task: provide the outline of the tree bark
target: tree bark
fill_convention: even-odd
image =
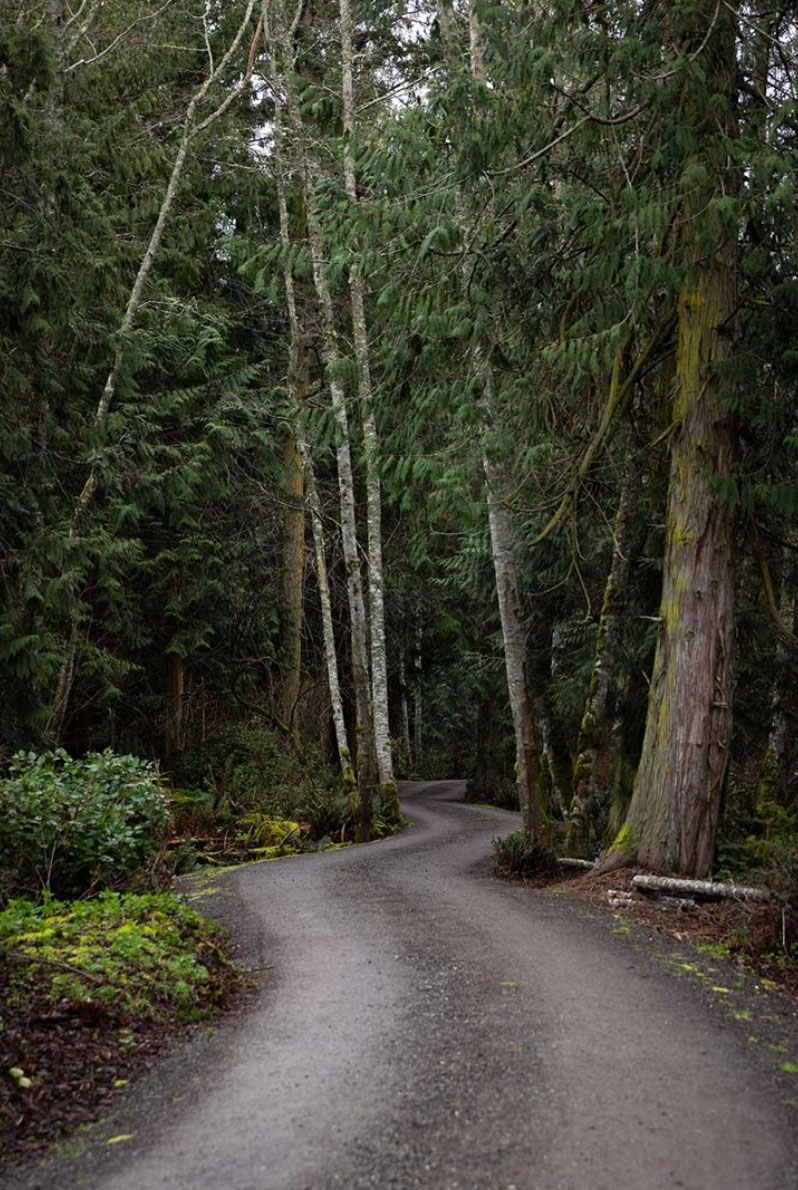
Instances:
[[[483,343],[476,341],[472,347],[472,358],[483,389],[480,402],[483,425],[483,470],[486,482],[488,519],[505,658],[505,666],[516,746],[516,782],[524,829],[530,840],[548,850],[551,844],[547,810],[544,804],[541,764],[526,670],[526,640],[522,619],[518,577],[514,557],[514,533],[511,514],[502,501],[501,484],[498,465],[488,456],[487,441],[493,417],[491,361]],[[475,0],[471,0],[468,11],[469,66],[472,82],[483,87],[487,81],[481,35]],[[440,0],[439,17],[449,65],[454,66],[457,53],[450,6],[447,0]],[[458,190],[455,197],[461,234],[467,232],[469,221],[467,202],[462,190]],[[469,262],[464,256],[462,270],[464,295],[469,292]]]
[[[185,693],[185,663],[183,658],[178,652],[168,652],[166,659],[166,708],[164,750],[164,758],[167,769],[171,769],[183,746],[184,701]]]
[[[725,398],[723,366],[731,354],[733,317],[737,306],[737,250],[735,229],[718,232],[711,211],[712,199],[727,192],[726,151],[715,148],[713,159],[706,155],[707,185],[695,188],[686,205],[681,243],[684,279],[679,290],[677,364],[660,628],[649,699],[646,732],[628,818],[611,850],[651,867],[702,877],[711,870],[731,735],[734,637],[734,512],[728,496],[733,470],[734,436]],[[736,76],[735,22],[729,9],[706,3],[701,11],[701,23],[690,26],[689,37],[701,44],[706,82],[717,100],[711,118],[694,93],[688,70],[684,114],[698,142],[703,134],[720,140],[733,137]]]
[[[366,461],[367,529],[373,731],[381,798],[386,816],[395,826],[401,820],[397,788],[394,777],[390,735],[381,520],[380,449],[374,407],[364,300],[363,280],[357,255],[357,239],[355,235],[349,273],[350,299],[354,346],[358,377],[358,391]],[[357,182],[353,149],[355,126],[353,80],[352,16],[349,0],[339,0],[340,28],[342,55],[342,116],[344,136],[344,175],[346,194],[354,211],[358,204]]]
[[[486,455],[483,464],[487,487],[488,519],[505,658],[505,668],[516,743],[516,778],[519,800],[525,831],[531,840],[549,848],[550,842],[548,822],[541,796],[540,763],[531,703],[526,676],[526,641],[521,612],[518,577],[514,557],[514,535],[510,512],[501,502],[494,469]]]
[[[280,697],[282,717],[290,730],[301,687],[304,570],[305,552],[304,471],[300,451],[295,436],[287,438],[283,448],[283,466],[285,478],[285,506],[283,516],[280,583],[283,620],[282,675]],[[298,376],[295,382],[289,376],[289,384],[302,382]],[[301,388],[296,396],[302,401]],[[292,349],[292,356],[300,354]]]
[[[356,767],[358,798],[356,837],[359,842],[371,838],[373,815],[373,791],[376,779],[368,649],[368,631],[356,528],[356,506],[346,396],[339,375],[341,362],[331,290],[315,193],[315,167],[308,150],[293,73],[292,30],[283,22],[276,33],[283,67],[275,82],[283,91],[295,152],[300,163],[313,278],[321,322],[321,356],[326,372],[337,433],[336,454],[340,502],[342,550],[346,569],[349,610],[352,672],[356,713]],[[268,28],[267,7],[264,3],[264,27]]]
[[[422,648],[423,636],[420,608],[417,615],[414,662],[414,683],[413,698],[414,702],[413,761],[414,770],[419,776],[423,775],[424,750],[423,743],[423,656]]]
[[[346,728],[340,684],[327,565],[322,511],[316,485],[311,452],[303,431],[305,379],[303,336],[297,305],[293,273],[290,263],[291,236],[286,191],[286,167],[282,118],[283,108],[275,87],[274,151],[281,245],[285,251],[284,284],[289,319],[290,343],[287,391],[295,432],[295,445],[303,479],[303,487],[310,515],[321,609],[325,658],[332,715],[339,761],[345,783],[351,794],[355,786],[353,766]]]
[[[789,644],[780,636],[777,641],[775,655],[775,670],[771,691],[771,720],[767,747],[762,767],[759,789],[759,802],[761,806],[774,800],[782,804],[786,801],[788,765],[792,750],[790,710],[794,710],[794,643]],[[796,576],[795,550],[798,545],[798,534],[793,530],[789,535],[789,544],[782,549],[782,569],[779,602],[779,618],[785,629],[794,634],[796,619],[796,599],[795,588]]]
[[[332,614],[332,605],[326,561],[325,542],[321,508],[309,453],[302,442],[305,469],[306,489],[314,542],[314,549],[321,607],[324,645],[332,714],[340,765],[345,783],[351,792],[355,792],[356,784],[346,728],[340,684]]]
[[[308,177],[305,191],[306,211],[314,281],[321,315],[322,335],[321,356],[326,368],[333,412],[338,430],[336,453],[340,501],[342,548],[346,570],[350,620],[352,675],[355,698],[357,747],[356,766],[359,801],[358,841],[366,841],[371,837],[373,810],[372,796],[375,782],[374,743],[368,651],[368,633],[356,525],[356,508],[347,405],[343,386],[336,373],[341,361],[337,343],[332,299],[313,193],[312,179]]]
[[[413,768],[413,759],[411,742],[407,676],[404,650],[401,650],[399,658],[399,680],[401,727],[401,741],[403,768],[399,770],[406,774]]]

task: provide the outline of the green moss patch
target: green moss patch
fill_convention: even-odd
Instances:
[[[92,901],[66,903],[48,899],[41,905],[17,900],[0,914],[0,1149],[5,1159],[18,1159],[107,1111],[134,1076],[151,1066],[154,1056],[174,1044],[184,1030],[216,1013],[244,983],[243,973],[228,957],[222,932],[179,897],[170,894],[152,895],[106,893]]]
[[[92,901],[65,903],[47,899],[41,906],[28,901],[14,901],[0,916],[0,952],[18,976],[11,984],[22,989],[31,974],[46,988],[53,1004],[62,1000],[95,1001],[113,1012],[154,1018],[167,1014],[202,1016],[209,1007],[210,976],[209,961],[218,960],[217,927],[173,894],[143,895],[107,893]]]

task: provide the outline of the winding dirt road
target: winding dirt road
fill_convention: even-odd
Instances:
[[[745,1031],[732,1027],[697,991],[668,975],[648,951],[612,934],[612,920],[597,920],[567,900],[498,882],[490,875],[490,838],[515,827],[516,815],[460,803],[461,783],[442,782],[405,787],[402,804],[415,825],[399,837],[375,845],[243,868],[219,878],[219,893],[197,905],[212,906],[246,936],[252,961],[270,968],[264,989],[244,1015],[166,1062],[96,1134],[78,1158],[60,1158],[17,1185],[102,1190],[326,1190],[337,1187],[527,1190],[796,1190],[796,1127],[775,1081],[746,1049]],[[131,1138],[109,1147],[106,1140],[120,1133]]]

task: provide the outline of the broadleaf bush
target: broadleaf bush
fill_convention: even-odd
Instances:
[[[135,756],[118,756],[109,750],[77,759],[60,750],[46,754],[19,753],[13,757],[9,776],[0,783],[0,897],[49,894],[62,898],[79,897],[98,890],[120,885],[152,870],[170,814],[154,765]]]

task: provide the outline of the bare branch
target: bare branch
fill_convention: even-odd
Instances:
[[[671,309],[664,316],[639,354],[626,379],[620,383],[620,352],[616,355],[610,389],[597,432],[584,454],[569,487],[557,510],[543,530],[532,540],[531,545],[538,544],[550,536],[561,524],[571,512],[574,500],[593,463],[598,452],[605,440],[617,413],[623,406],[642,370],[660,344],[672,330],[675,323],[675,312]]]
[[[174,0],[167,0],[153,13],[137,18],[102,50],[89,58],[83,58],[65,68],[65,73],[69,73],[83,66],[91,65],[103,59],[110,53],[138,26],[157,19],[166,9],[170,7]]]

